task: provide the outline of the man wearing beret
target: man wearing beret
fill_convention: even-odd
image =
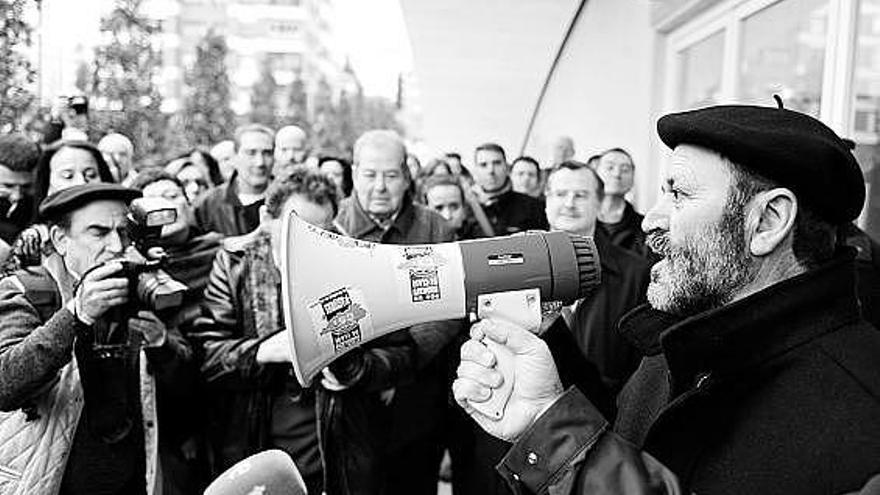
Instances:
[[[0,281],[0,411],[0,461],[0,493],[26,494],[154,494],[159,490],[157,460],[156,389],[169,399],[179,371],[189,358],[190,351],[178,334],[170,330],[151,312],[141,311],[128,320],[128,332],[111,315],[129,300],[129,282],[120,272],[129,242],[127,231],[127,204],[141,193],[115,184],[86,184],[65,189],[50,196],[40,205],[40,215],[47,223],[55,253],[45,258],[40,266],[20,270]]]
[[[662,195],[643,223],[650,247],[663,258],[653,266],[647,304],[623,317],[619,330],[641,348],[646,357],[620,396],[618,417],[613,428],[575,388],[564,392],[551,357],[541,340],[520,328],[498,321],[483,321],[472,327],[470,340],[462,346],[462,364],[453,387],[457,401],[487,432],[515,443],[497,469],[520,492],[555,493],[837,494],[859,489],[880,467],[880,332],[862,319],[855,291],[852,249],[837,247],[836,227],[857,217],[865,197],[862,175],[847,147],[830,129],[811,117],[788,110],[746,106],[721,106],[664,116],[658,123],[659,136],[673,151],[671,161],[662,174]],[[513,393],[500,420],[480,415],[471,404],[487,400],[500,382],[513,378],[496,370],[514,368]],[[493,353],[483,343],[487,338],[504,344],[510,353]]]

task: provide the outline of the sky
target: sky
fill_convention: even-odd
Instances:
[[[412,53],[399,0],[335,0],[338,16],[338,28],[343,48],[349,55],[354,69],[362,83],[367,94],[392,97],[396,94],[398,73],[412,70]]]
[[[343,56],[347,55],[367,94],[394,97],[396,93],[398,74],[412,69],[412,55],[400,5],[398,0],[334,0],[337,14],[336,30]],[[99,42],[98,23],[101,15],[112,7],[114,0],[52,0],[61,15],[57,17],[64,20],[50,29],[59,29],[65,33],[60,39],[74,40],[88,46]],[[173,0],[153,0],[153,4],[173,3]]]

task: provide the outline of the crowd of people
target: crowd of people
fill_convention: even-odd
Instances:
[[[316,155],[303,129],[246,124],[236,129],[230,140],[170,158],[162,167],[138,163],[131,139],[113,132],[93,144],[73,132],[43,146],[15,133],[0,138],[0,411],[0,493],[69,494],[199,494],[209,482],[242,459],[268,449],[281,449],[294,460],[311,494],[436,494],[440,478],[450,480],[456,495],[527,493],[841,493],[860,489],[880,468],[880,338],[872,310],[880,289],[873,241],[853,225],[866,195],[860,170],[845,142],[813,118],[781,109],[729,106],[668,115],[658,122],[659,137],[673,150],[658,203],[643,218],[628,200],[637,166],[628,151],[618,147],[577,162],[571,138],[559,138],[549,165],[525,155],[511,160],[503,147],[488,141],[465,159],[454,151],[421,164],[394,130],[370,130],[358,138],[350,157]],[[283,221],[292,212],[313,225],[356,239],[388,244],[427,244],[514,234],[530,230],[555,230],[593,238],[601,260],[601,284],[593,294],[547,317],[536,334],[500,320],[427,322],[385,335],[333,361],[313,385],[303,388],[293,374],[279,273]],[[517,371],[503,418],[488,418],[474,408],[504,382],[501,358]],[[158,199],[176,213],[157,230],[138,216],[143,199]],[[158,289],[136,290],[141,274],[149,270]],[[511,355],[494,355],[485,339],[508,346]],[[165,290],[180,297],[164,305]]]

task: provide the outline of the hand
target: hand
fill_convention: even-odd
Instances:
[[[485,319],[471,327],[471,338],[461,346],[461,363],[457,371],[458,377],[453,384],[453,394],[459,405],[488,433],[500,439],[514,442],[528,429],[538,416],[562,395],[563,389],[551,354],[545,343],[538,337],[524,328],[499,320]],[[485,415],[473,408],[472,403],[485,402],[490,398],[493,390],[499,388],[506,379],[514,379],[512,394],[501,418],[496,420]],[[498,370],[497,361],[499,359],[513,359],[506,367],[514,370],[515,378],[503,376]],[[496,355],[483,343],[483,339],[490,339],[506,348],[511,352]]]
[[[292,358],[290,352],[290,346],[286,332],[282,330],[271,336],[260,344],[256,356],[256,361],[261,364],[272,363],[292,363]]]
[[[159,347],[163,345],[167,336],[167,329],[164,323],[152,312],[143,310],[138,312],[137,316],[129,319],[129,329],[141,334],[147,347]]]
[[[129,295],[128,278],[113,276],[121,271],[122,265],[118,262],[109,262],[87,273],[81,282],[77,296],[77,313],[89,321],[96,321],[107,311],[113,307],[124,304],[128,301]]]

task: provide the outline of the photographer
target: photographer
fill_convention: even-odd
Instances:
[[[0,462],[4,476],[0,480],[0,491],[20,493],[109,494],[155,493],[158,487],[156,401],[156,386],[173,389],[177,372],[191,357],[184,340],[149,311],[139,311],[129,319],[116,318],[133,298],[129,280],[120,274],[128,245],[127,204],[141,193],[114,184],[88,184],[75,186],[50,195],[40,206],[40,215],[48,223],[50,240],[58,256],[46,257],[40,266],[23,269],[0,281],[0,377],[0,410],[7,412],[0,415]]]

